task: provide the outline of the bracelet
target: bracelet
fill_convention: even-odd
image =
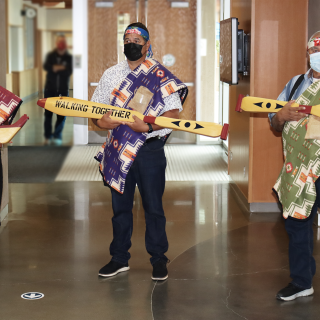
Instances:
[[[145,123],[147,124],[149,128],[148,133],[152,133],[154,131],[152,125],[149,123]]]

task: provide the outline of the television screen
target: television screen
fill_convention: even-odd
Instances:
[[[238,18],[229,18],[220,22],[220,80],[229,84],[238,84]]]

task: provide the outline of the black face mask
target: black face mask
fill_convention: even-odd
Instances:
[[[128,60],[131,61],[136,61],[143,57],[141,50],[142,52],[143,45],[141,45],[134,43],[129,43],[124,45],[124,53]]]

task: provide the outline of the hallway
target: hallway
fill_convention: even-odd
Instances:
[[[23,130],[20,131],[15,137],[13,141],[12,146],[40,146],[44,145],[45,138],[44,137],[44,110],[37,105],[38,97],[33,97],[35,98],[24,101],[19,110],[15,119],[15,121],[21,117],[22,115],[27,114],[31,120],[27,122]],[[73,144],[73,117],[67,117],[63,131],[62,145],[69,146]],[[55,125],[56,119],[56,115],[53,115],[52,124]]]

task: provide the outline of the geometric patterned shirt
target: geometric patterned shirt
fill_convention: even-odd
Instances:
[[[96,89],[92,97],[91,101],[99,103],[110,105],[110,99],[111,93],[116,86],[131,73],[131,70],[126,60],[106,70],[102,76]],[[164,107],[159,116],[169,110],[178,109],[180,113],[183,110],[180,98],[178,92],[176,92],[163,99],[164,101]],[[147,139],[157,136],[161,137],[166,135],[172,132],[172,130],[165,128],[166,129],[157,130],[147,135]]]

